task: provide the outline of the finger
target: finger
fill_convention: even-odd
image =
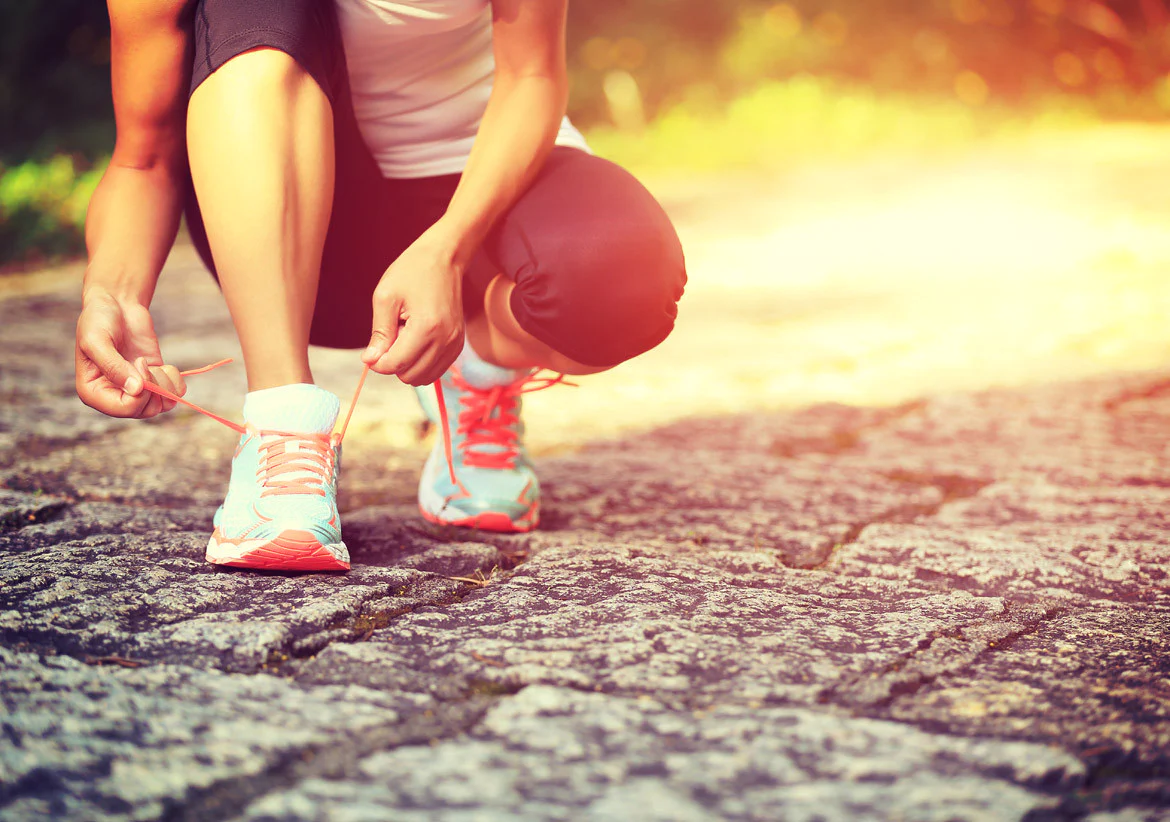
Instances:
[[[387,374],[395,374],[402,378],[404,372],[416,370],[420,360],[434,344],[432,327],[414,319],[401,329],[393,345],[371,367],[380,373]]]
[[[156,416],[163,411],[164,398],[148,390],[144,390],[142,395],[147,399],[136,415],[137,418],[144,419]],[[152,373],[146,357],[139,356],[132,363],[134,369],[141,375],[144,385],[156,385],[157,382]]]
[[[427,385],[434,381],[430,375],[434,373],[438,373],[435,364],[438,358],[438,346],[429,346],[419,357],[415,364],[406,366],[396,373],[402,382],[414,386],[420,386]]]
[[[166,365],[162,367],[164,372],[170,380],[172,388],[172,392],[181,397],[185,395],[187,388],[185,380],[178,368],[172,365]]]
[[[120,354],[109,334],[99,331],[82,334],[78,339],[78,347],[87,360],[93,364],[105,378],[130,396],[137,397],[141,394],[143,381],[142,372],[138,370]]]
[[[163,366],[150,366],[149,371],[152,381],[161,388],[177,396],[182,396],[185,392],[185,384],[176,367],[165,365]],[[161,404],[161,411],[165,412],[174,408],[176,404],[175,400],[164,397],[159,397]]]
[[[76,364],[75,379],[77,394],[84,404],[107,415],[122,418],[132,418],[138,416],[149,401],[149,393],[143,392],[138,396],[131,396],[104,376],[101,370],[81,352],[78,346],[76,354]]]
[[[441,379],[457,358],[462,349],[462,343],[451,346],[436,346],[433,352],[429,352],[423,359],[427,365],[400,375],[400,378],[412,385],[418,386],[429,385]]]
[[[459,339],[447,347],[436,359],[434,368],[425,378],[424,384],[431,384],[441,379],[445,373],[449,370],[463,350],[464,346],[462,334]]]
[[[372,367],[394,344],[398,337],[403,323],[401,319],[402,302],[396,298],[383,296],[376,291],[373,300],[373,323],[370,341],[362,356],[362,361]]]

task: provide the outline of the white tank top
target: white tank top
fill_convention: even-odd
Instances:
[[[407,3],[388,0],[336,0],[355,112],[364,139],[386,178],[415,178],[462,172],[490,95],[494,71],[490,0],[416,0]],[[564,118],[555,142],[588,150],[584,137]]]

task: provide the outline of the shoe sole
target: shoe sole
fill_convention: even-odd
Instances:
[[[278,571],[342,571],[349,570],[348,552],[344,543],[325,545],[307,531],[285,531],[273,539],[232,541],[223,538],[216,529],[208,544],[205,558],[210,563],[238,568]]]
[[[519,520],[513,520],[504,513],[487,511],[472,516],[455,519],[444,519],[430,512],[420,504],[419,509],[421,514],[427,521],[439,525],[463,527],[502,533],[524,533],[534,530],[539,525],[539,513],[537,509],[533,509]]]

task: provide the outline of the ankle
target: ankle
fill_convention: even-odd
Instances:
[[[250,391],[245,399],[243,414],[245,421],[257,429],[304,433],[332,433],[339,413],[340,401],[337,396],[312,384],[296,383],[255,391]]]

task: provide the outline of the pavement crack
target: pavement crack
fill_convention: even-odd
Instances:
[[[1145,400],[1156,399],[1170,396],[1170,379],[1157,381],[1141,388],[1123,392],[1105,401],[1102,407],[1108,412],[1115,412],[1130,403]]]
[[[334,780],[359,777],[361,760],[374,754],[412,745],[433,744],[456,737],[471,729],[502,696],[474,694],[464,700],[439,703],[429,710],[347,734],[340,741],[287,751],[261,773],[245,773],[208,784],[190,792],[182,802],[173,802],[160,817],[168,822],[197,822],[201,820],[237,818],[246,807],[265,796],[290,788],[309,778]]]
[[[895,471],[882,475],[893,481],[926,488],[936,488],[941,492],[937,502],[923,503],[908,503],[890,508],[869,519],[848,524],[842,533],[828,536],[813,547],[783,552],[780,557],[781,562],[788,567],[803,570],[825,570],[837,553],[844,547],[858,541],[865,530],[872,525],[914,522],[918,519],[935,516],[946,506],[956,501],[974,496],[991,484],[991,480],[955,475],[920,474],[906,471]]]
[[[50,523],[63,519],[73,504],[68,500],[59,501],[36,506],[29,510],[19,507],[0,514],[0,531],[17,531],[30,526]]]
[[[990,654],[1009,648],[1018,641],[1038,631],[1045,623],[1065,615],[1067,608],[1060,606],[1042,608],[1008,604],[1001,615],[992,619],[982,619],[932,631],[922,638],[916,647],[878,671],[857,675],[821,693],[817,698],[818,704],[845,706],[883,714],[896,700],[917,695],[943,677],[959,674]]]
[[[836,455],[850,451],[858,446],[866,434],[883,429],[911,415],[922,411],[927,405],[926,400],[915,400],[877,411],[873,419],[859,425],[833,430],[826,433],[806,436],[794,436],[773,442],[767,452],[773,456],[785,459],[796,458],[811,454]],[[815,413],[816,407],[808,409],[808,413]]]

